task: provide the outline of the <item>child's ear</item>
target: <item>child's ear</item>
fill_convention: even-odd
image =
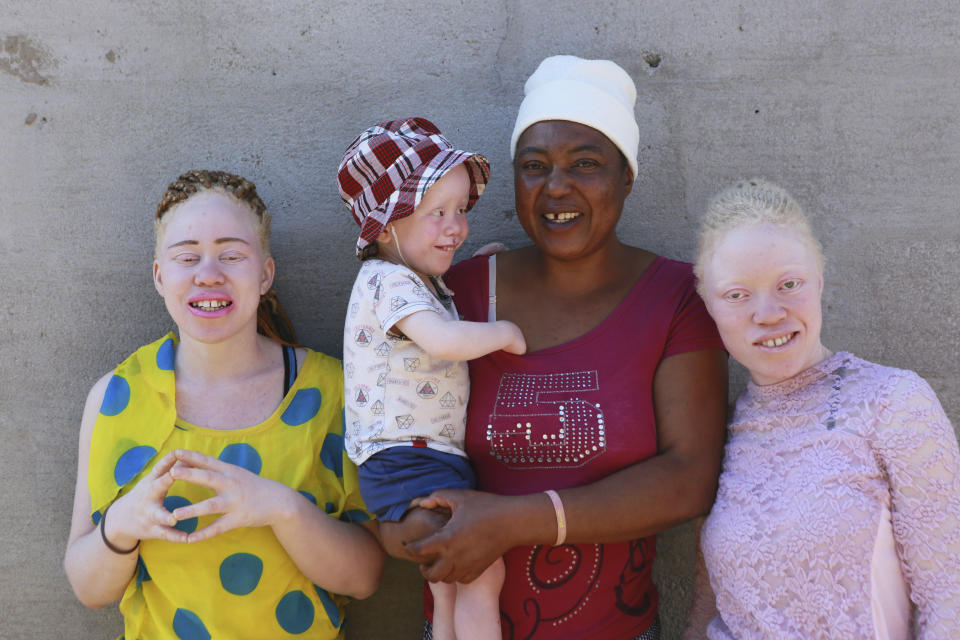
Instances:
[[[392,241],[392,228],[389,223],[383,227],[383,228],[376,238],[376,242],[381,243],[388,243]]]

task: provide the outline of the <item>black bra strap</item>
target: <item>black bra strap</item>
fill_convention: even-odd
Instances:
[[[294,347],[283,345],[284,373],[284,390],[283,394],[285,397],[292,387],[296,379],[298,373],[297,368],[296,355]]]

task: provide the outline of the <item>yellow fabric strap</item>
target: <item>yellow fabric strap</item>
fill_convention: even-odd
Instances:
[[[104,510],[143,470],[156,462],[155,458],[172,432],[176,418],[175,385],[173,366],[176,337],[171,333],[162,338],[137,350],[116,368],[106,390],[94,427],[88,470],[88,488],[91,498],[92,520],[97,523]]]

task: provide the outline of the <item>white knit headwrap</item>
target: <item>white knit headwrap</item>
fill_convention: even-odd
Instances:
[[[639,144],[639,128],[634,117],[634,107],[636,100],[636,88],[633,81],[623,68],[610,60],[590,60],[568,55],[558,55],[544,59],[526,82],[524,88],[525,97],[520,106],[511,139],[511,159],[515,156],[518,138],[530,125],[547,120],[565,120],[587,125],[601,132],[623,153],[636,179],[638,169],[637,156]]]

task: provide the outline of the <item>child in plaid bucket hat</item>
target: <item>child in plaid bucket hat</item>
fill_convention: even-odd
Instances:
[[[404,549],[403,543],[423,538],[443,526],[450,514],[416,507],[417,501],[438,489],[474,488],[476,480],[464,449],[469,382],[466,361],[501,349],[520,355],[527,349],[519,327],[508,321],[462,322],[442,278],[469,232],[465,214],[480,197],[489,177],[489,164],[483,156],[455,149],[432,123],[420,117],[380,123],[367,129],[348,147],[338,168],[339,193],[361,229],[356,249],[362,263],[351,293],[344,333],[345,449],[358,467],[360,489],[368,509],[378,515],[380,541],[391,555],[415,561]],[[500,639],[499,593],[505,573],[500,559],[470,584],[430,583],[434,599],[433,633],[435,639]]]

